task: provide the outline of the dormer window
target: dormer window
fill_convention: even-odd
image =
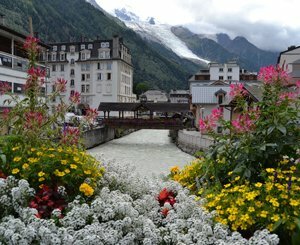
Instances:
[[[57,46],[53,46],[53,51],[57,51]]]
[[[56,61],[56,53],[53,53],[52,56],[52,61]]]
[[[81,58],[82,60],[86,60],[86,54],[85,53],[81,53]]]
[[[65,60],[65,55],[66,54],[62,53],[60,55],[60,60],[63,61]]]
[[[93,49],[93,44],[88,44],[88,49]]]
[[[70,46],[70,53],[73,54],[75,53],[75,46]]]
[[[217,102],[219,105],[223,104],[225,99],[226,91],[225,91],[221,89],[219,90],[215,93],[215,95],[217,98]]]
[[[81,44],[80,49],[83,50],[85,49],[85,44]]]
[[[224,99],[224,95],[223,94],[219,94],[218,97],[218,103],[219,105],[223,103]]]
[[[66,46],[64,45],[61,46],[61,51],[65,51],[66,50]]]

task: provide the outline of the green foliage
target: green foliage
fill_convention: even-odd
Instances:
[[[84,183],[86,179],[89,179],[89,185],[95,187],[97,180],[101,177],[104,170],[98,161],[84,151],[79,150],[75,147],[62,147],[64,146],[54,147],[42,146],[37,148],[31,147],[27,147],[19,143],[12,147],[4,147],[3,152],[6,156],[6,161],[0,161],[0,168],[6,176],[13,175],[19,179],[24,179],[28,180],[33,188],[38,189],[43,184],[54,188],[58,186],[64,186],[70,198],[79,194],[79,186]]]
[[[137,83],[134,88],[134,93],[138,95],[139,95],[145,92],[151,88],[149,87],[148,83],[144,82],[139,82],[141,83]]]

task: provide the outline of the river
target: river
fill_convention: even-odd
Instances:
[[[183,152],[173,144],[168,136],[169,130],[153,130],[143,129],[145,130],[140,130],[118,139],[116,139],[96,147],[89,150],[92,155],[97,154],[103,154],[103,159],[115,159],[118,163],[131,164],[135,166],[137,172],[143,175],[147,176],[163,174],[168,174],[171,167],[175,165],[181,167],[190,162],[194,157]]]

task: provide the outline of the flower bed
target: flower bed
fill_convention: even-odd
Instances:
[[[34,195],[34,191],[25,180],[17,180],[11,176],[6,179],[0,179],[0,208],[1,212],[0,233],[0,242],[7,244],[125,244],[278,244],[278,239],[276,235],[272,235],[266,230],[257,232],[248,241],[236,232],[232,232],[225,226],[212,221],[213,214],[206,211],[200,207],[203,201],[196,201],[194,196],[190,196],[188,191],[175,182],[164,182],[158,179],[150,179],[140,178],[131,169],[112,162],[103,165],[107,169],[99,183],[100,188],[95,189],[96,194],[90,203],[83,202],[79,198],[68,204],[67,212],[63,218],[59,209],[52,211],[52,219],[41,219],[36,217],[37,209],[27,208],[27,200]],[[174,196],[176,200],[172,205],[165,200]],[[166,215],[161,212],[166,208],[170,211]],[[166,190],[174,194],[164,195],[161,191],[166,192]],[[159,200],[159,193],[163,199]]]

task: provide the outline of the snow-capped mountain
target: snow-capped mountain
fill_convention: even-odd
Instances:
[[[179,56],[185,58],[194,60],[206,63],[210,62],[209,61],[198,56],[191,51],[184,42],[180,40],[177,36],[173,34],[171,30],[172,26],[166,24],[162,24],[157,21],[152,17],[150,17],[145,20],[143,20],[131,11],[128,11],[124,8],[120,9],[116,9],[114,13],[116,17],[120,19],[124,22],[126,26],[132,29],[136,32],[140,34],[144,38],[153,41],[158,42],[170,49]]]

